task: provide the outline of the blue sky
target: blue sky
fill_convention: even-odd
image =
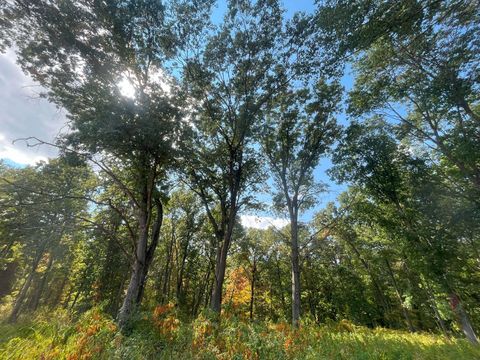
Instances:
[[[300,11],[309,12],[313,12],[315,8],[314,1],[306,0],[287,0],[282,2],[287,11],[287,16],[290,17],[296,12]],[[226,8],[226,3],[221,1],[220,0],[214,13],[214,16],[221,16],[224,12]]]
[[[66,121],[65,114],[47,101],[39,97],[40,87],[30,78],[24,74],[16,63],[15,54],[10,49],[4,54],[0,54],[0,107],[2,111],[0,115],[0,159],[4,159],[10,166],[18,166],[33,164],[37,161],[57,156],[55,150],[46,146],[33,148],[27,147],[24,142],[11,143],[15,139],[35,136],[47,141],[52,141],[55,137],[65,126]],[[316,211],[325,206],[328,201],[334,201],[340,192],[344,190],[346,186],[334,184],[325,173],[331,165],[328,159],[323,159],[320,165],[315,171],[315,179],[329,184],[329,192],[320,196],[319,203],[317,207],[305,213],[302,217],[303,221],[308,221]],[[296,11],[314,12],[314,0],[285,0],[286,16],[291,17]],[[348,74],[342,78],[342,83],[346,89],[350,89],[352,85],[352,77]],[[220,17],[225,10],[225,3],[221,1],[214,13],[214,17]],[[340,124],[345,125],[346,119],[344,114],[340,114],[338,119]],[[277,216],[265,210],[257,215],[264,216]],[[261,196],[262,200],[268,202],[268,196]]]

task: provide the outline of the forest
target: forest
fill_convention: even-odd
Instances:
[[[41,97],[66,112],[66,124],[55,139],[40,138],[36,133],[14,141],[30,148],[51,148],[59,155],[33,165],[16,165],[0,160],[0,359],[17,359],[269,359],[480,359],[477,332],[480,328],[480,4],[479,0],[311,0],[311,11],[289,11],[292,1],[256,0],[0,0],[0,54],[13,50],[21,70],[42,87]],[[245,219],[267,223],[256,227]]]

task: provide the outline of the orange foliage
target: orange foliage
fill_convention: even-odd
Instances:
[[[164,305],[160,305],[155,308],[153,314],[153,321],[156,326],[161,334],[166,338],[171,341],[175,339],[178,329],[180,325],[180,321],[176,317],[173,311],[174,305],[171,303]]]
[[[288,353],[290,349],[291,350],[293,342],[293,339],[291,337],[287,337],[285,340],[284,344],[284,348],[287,353]]]
[[[172,303],[168,303],[168,304],[156,306],[153,313],[154,319],[160,318],[163,315],[170,311],[174,308],[174,305]]]
[[[290,324],[284,322],[280,322],[269,326],[270,329],[276,331],[276,332],[280,332],[284,334],[290,333],[292,329],[291,330],[291,325],[288,325]]]
[[[66,360],[82,360],[93,359],[104,350],[102,346],[98,344],[97,340],[98,336],[105,336],[110,333],[113,333],[117,331],[117,326],[112,321],[105,318],[102,315],[99,311],[94,311],[86,323],[77,325],[76,329],[79,335],[79,337],[73,352],[66,356]]]
[[[244,267],[237,267],[230,272],[227,281],[225,303],[231,304],[234,309],[238,309],[244,306],[249,304],[251,296],[250,289],[250,280],[247,275],[247,272]]]

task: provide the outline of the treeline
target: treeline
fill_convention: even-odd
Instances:
[[[0,301],[6,320],[12,321],[41,307],[63,307],[77,313],[101,305],[125,330],[138,309],[173,302],[186,318],[193,318],[206,307],[219,314],[256,319],[288,320],[297,327],[301,318],[319,323],[346,318],[358,324],[441,332],[447,336],[462,331],[473,342],[477,341],[474,329],[480,325],[479,302],[480,131],[479,74],[480,8],[475,1],[320,1],[312,14],[298,13],[288,20],[280,3],[274,0],[230,1],[222,21],[212,16],[213,1],[129,1],[16,1],[1,5],[0,48],[15,47],[20,66],[45,88],[45,97],[67,111],[69,130],[50,145],[35,137],[27,140],[30,146],[56,146],[60,158],[22,169],[0,166]],[[264,230],[242,228],[239,216],[263,207],[256,196],[267,191],[272,193],[272,209],[288,219],[289,226]],[[320,161],[329,157],[333,164],[328,174],[336,182],[348,184],[348,190],[306,222],[300,215],[316,205],[326,188],[315,176]],[[355,80],[351,90],[342,89],[341,80],[346,73]],[[347,117],[347,124],[341,127],[340,117]]]

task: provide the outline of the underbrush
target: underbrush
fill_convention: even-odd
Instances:
[[[456,359],[480,359],[480,350],[461,339],[447,340],[441,336],[422,333],[411,334],[406,332],[378,328],[373,330],[353,325],[347,321],[321,326],[306,323],[296,332],[286,323],[247,322],[231,317],[222,319],[221,325],[215,322],[210,314],[204,313],[191,323],[179,321],[172,305],[158,306],[153,312],[140,314],[133,320],[127,335],[120,333],[113,320],[97,309],[90,310],[75,321],[66,312],[38,315],[33,319],[12,325],[0,324],[0,359],[65,359],[69,360],[92,359],[181,359],[369,359]]]

